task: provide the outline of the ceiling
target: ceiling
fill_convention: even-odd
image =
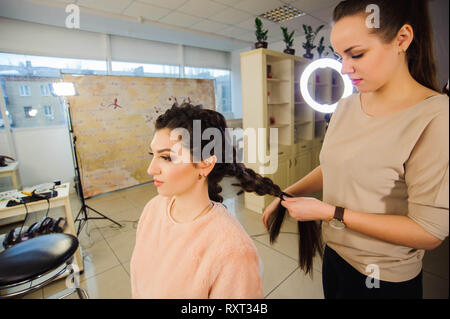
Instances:
[[[264,28],[269,30],[268,35],[268,43],[282,41],[282,35],[280,25],[296,31],[296,35],[304,35],[302,24],[312,25],[313,29],[322,24],[329,25],[332,11],[339,0],[6,0],[1,0],[0,6],[0,16],[42,23],[47,23],[39,20],[37,8],[27,15],[18,7],[20,2],[29,3],[26,7],[41,5],[47,8],[46,12],[53,8],[61,9],[70,3],[75,3],[80,9],[81,28],[89,31],[104,32],[112,34],[121,33],[117,30],[112,30],[110,20],[108,24],[110,29],[101,28],[83,20],[87,15],[105,18],[120,23],[123,30],[123,23],[134,24],[140,24],[139,28],[127,27],[128,34],[121,34],[154,40],[192,45],[214,49],[230,51],[249,46],[256,42],[254,32],[254,19],[261,14],[287,4],[305,12],[305,15],[280,24],[262,19]],[[155,33],[155,27],[160,31]],[[57,25],[48,21],[48,24]]]

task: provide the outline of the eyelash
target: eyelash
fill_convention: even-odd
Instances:
[[[173,160],[169,157],[165,156],[159,156],[166,161],[172,162],[171,161]],[[154,156],[154,154],[150,152],[148,153],[150,156]]]
[[[363,55],[364,54],[360,54],[356,56],[352,56],[353,59],[358,59],[362,57]],[[342,58],[341,57],[337,59],[339,60],[337,61],[342,62]]]

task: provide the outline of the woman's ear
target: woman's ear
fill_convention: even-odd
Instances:
[[[215,165],[217,161],[217,159],[216,155],[213,155],[199,163],[199,167],[203,176],[206,176],[211,172]]]
[[[414,33],[412,28],[410,24],[406,24],[402,26],[402,28],[398,31],[397,38],[397,44],[399,49],[399,53],[404,52],[406,52],[414,38]]]

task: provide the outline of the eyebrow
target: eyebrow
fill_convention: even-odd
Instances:
[[[354,46],[353,46],[345,50],[344,53],[347,53],[353,49],[359,47],[363,47],[360,45],[356,45]],[[334,52],[339,56],[340,56],[336,51]]]
[[[353,46],[345,50],[344,53],[346,53],[353,49],[357,47],[360,47],[360,45],[356,45],[354,46]]]
[[[170,153],[174,153],[174,151],[169,148],[163,148],[165,149],[158,150],[157,153],[161,153],[167,151],[172,152]]]

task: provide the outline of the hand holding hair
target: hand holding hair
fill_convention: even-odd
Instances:
[[[307,273],[312,273],[313,267],[313,259],[317,252],[321,256],[323,256],[323,250],[320,226],[314,220],[302,221],[296,218],[299,232],[299,260],[300,268]],[[282,193],[278,196],[281,200],[272,213],[267,218],[267,227],[269,231],[271,244],[275,241],[279,234],[285,216],[286,208],[289,208],[293,211],[297,211],[298,206],[302,207],[305,198],[298,197],[296,198],[289,194],[284,192],[280,192]],[[304,211],[309,209],[307,205],[305,206]],[[317,202],[323,203],[317,200]]]
[[[326,221],[332,218],[334,213],[334,206],[330,205],[319,200],[315,198],[309,197],[286,197],[281,201],[281,205],[287,209],[291,217],[299,221],[310,221],[321,220]]]

